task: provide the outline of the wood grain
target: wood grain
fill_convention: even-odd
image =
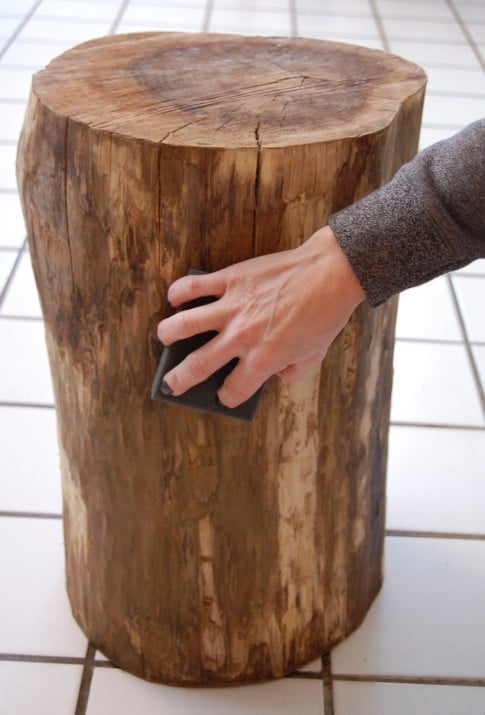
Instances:
[[[278,678],[319,655],[359,626],[382,583],[386,460],[396,300],[373,311],[362,304],[332,347],[321,369],[294,386],[273,378],[267,385],[253,422],[248,423],[149,401],[150,384],[161,349],[155,338],[157,321],[167,312],[166,290],[171,281],[192,267],[210,271],[245,258],[298,245],[326,222],[328,215],[379,187],[416,153],[425,82],[421,69],[401,59],[366,49],[315,40],[153,33],[110,37],[86,43],[62,55],[35,76],[18,152],[18,180],[44,319],[56,401],[63,484],[67,585],[73,613],[92,643],[122,668],[150,680],[189,685],[215,685]]]

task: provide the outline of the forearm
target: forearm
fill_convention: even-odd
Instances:
[[[417,156],[414,161],[402,167],[390,183],[359,202],[330,217],[329,223],[354,272],[363,288],[371,305],[378,305],[394,294],[444,273],[459,268],[477,258],[485,256],[484,188],[485,184],[485,119],[471,125],[451,139],[434,145]]]

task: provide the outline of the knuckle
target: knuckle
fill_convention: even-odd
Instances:
[[[236,378],[231,374],[225,379],[223,387],[220,393],[220,399],[226,406],[231,407],[238,405],[248,399],[248,395],[246,391],[242,389],[240,384]]]
[[[271,349],[265,346],[253,353],[249,358],[251,368],[257,375],[270,375],[274,370],[273,361],[273,357]]]
[[[185,334],[189,335],[195,328],[193,316],[190,311],[184,311],[179,314],[180,320],[181,325],[184,333]]]
[[[250,325],[246,324],[240,324],[235,327],[234,332],[234,340],[238,345],[242,345],[244,347],[249,347],[254,342],[255,334],[254,328]]]
[[[207,360],[197,352],[192,353],[186,358],[187,362],[187,369],[189,376],[197,382],[199,382],[203,380],[207,377],[209,373],[207,372],[208,368]]]

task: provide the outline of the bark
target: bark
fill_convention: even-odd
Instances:
[[[383,184],[416,152],[425,82],[421,69],[399,58],[362,48],[313,40],[149,33],[106,38],[83,44],[60,56],[34,78],[18,154],[18,177],[33,264],[42,306],[55,393],[63,482],[67,585],[73,613],[91,641],[120,667],[151,680],[191,685],[245,682],[283,676],[339,642],[360,624],[382,583],[385,477],[396,300],[373,311],[363,304],[333,345],[324,364],[301,383],[291,385],[273,378],[266,386],[255,417],[250,423],[150,401],[150,386],[160,352],[155,325],[167,313],[166,288],[190,267],[213,271],[237,260],[298,245],[338,210]]]

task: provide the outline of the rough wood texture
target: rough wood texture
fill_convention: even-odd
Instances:
[[[417,147],[425,80],[421,69],[396,57],[361,48],[310,40],[149,33],[106,38],[81,45],[56,59],[35,77],[18,153],[18,175],[34,268],[41,299],[56,400],[62,466],[67,583],[74,615],[92,642],[121,667],[146,678],[178,684],[223,684],[279,677],[319,655],[359,625],[381,585],[387,439],[396,301],[372,311],[362,305],[332,348],[323,366],[301,384],[289,385],[275,379],[268,384],[252,424],[149,401],[149,388],[161,348],[155,338],[157,321],[167,312],[165,293],[170,282],[192,266],[210,271],[244,258],[297,245],[325,222],[328,215],[385,183]]]

